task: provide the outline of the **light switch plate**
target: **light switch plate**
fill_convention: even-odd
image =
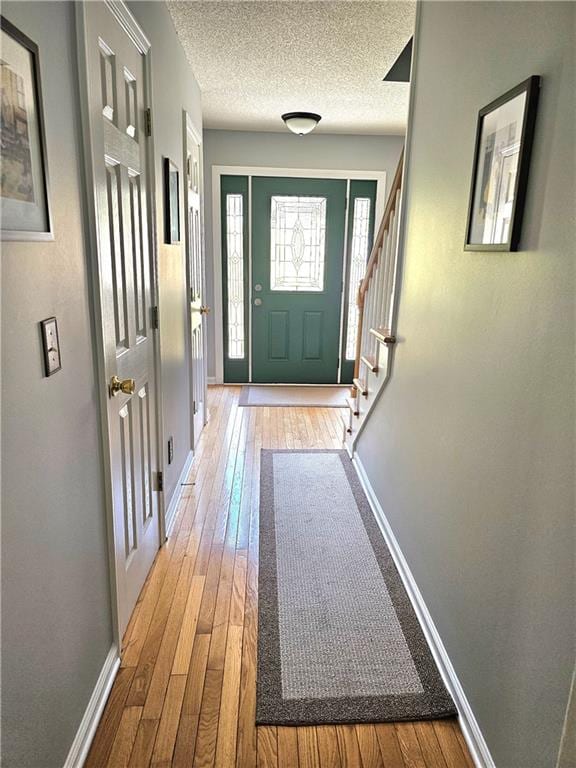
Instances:
[[[51,317],[40,322],[44,358],[45,376],[51,376],[62,368],[57,323],[56,317]]]

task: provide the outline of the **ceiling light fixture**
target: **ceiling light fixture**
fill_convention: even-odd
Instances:
[[[290,112],[282,115],[282,119],[290,130],[294,133],[301,136],[309,133],[315,128],[322,118],[321,116],[315,113],[305,112]]]

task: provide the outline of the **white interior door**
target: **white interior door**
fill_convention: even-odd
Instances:
[[[157,460],[156,429],[157,425],[152,304],[151,234],[148,223],[149,181],[147,177],[148,140],[145,129],[145,58],[107,5],[99,2],[83,3],[87,90],[88,125],[90,134],[97,247],[97,266],[105,375],[99,385],[107,389],[107,432],[113,517],[115,576],[118,610],[118,633],[122,635],[159,546],[158,494],[155,483]]]
[[[204,273],[202,211],[202,178],[201,145],[185,115],[184,125],[185,129],[186,175],[186,243],[190,298],[191,370],[192,425],[193,447],[195,447],[207,418],[206,403],[205,316],[208,309],[204,304]]]

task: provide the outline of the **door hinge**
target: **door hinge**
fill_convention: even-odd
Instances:
[[[158,306],[155,306],[151,307],[151,325],[152,329],[158,330],[159,326],[159,315]]]
[[[152,126],[151,109],[147,108],[144,112],[144,125],[145,135],[149,137],[152,135]]]
[[[157,491],[162,492],[164,491],[163,472],[158,470],[157,475]]]

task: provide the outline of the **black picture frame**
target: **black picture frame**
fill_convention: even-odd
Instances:
[[[179,171],[177,166],[168,158],[163,158],[164,186],[164,208],[165,230],[165,244],[177,244],[181,242],[180,231],[180,204]]]
[[[3,163],[7,162],[7,153],[12,142],[14,154],[14,163],[30,170],[22,178],[26,179],[36,203],[36,193],[41,201],[32,206],[25,200],[10,200],[10,196],[5,194],[6,190],[2,189],[2,203],[0,237],[3,241],[42,241],[54,239],[52,214],[50,200],[45,128],[38,45],[0,14],[0,33],[9,37],[30,54],[30,88],[34,106],[33,115],[36,119],[29,120],[29,115],[26,105],[23,86],[14,85],[10,88],[10,79],[22,79],[22,75],[11,68],[9,58],[4,50],[0,79],[2,94],[2,129]],[[43,222],[42,228],[31,228],[33,208],[41,211]],[[16,122],[22,124],[22,119],[26,123],[25,144],[15,138],[22,135],[22,130],[16,130]],[[10,103],[10,97],[13,90],[22,93],[23,103]],[[38,189],[34,187],[33,166],[38,177]],[[10,143],[10,122],[14,124],[12,140]],[[33,164],[32,159],[33,154],[35,159]]]
[[[532,151],[541,78],[534,74],[480,110],[478,116],[464,250],[469,251],[517,251],[519,247],[528,181],[530,161]],[[494,157],[496,152],[489,156],[489,143],[483,143],[486,138],[492,139],[494,148],[497,134],[493,133],[486,137],[483,130],[487,116],[494,116],[521,94],[526,94],[522,109],[522,124],[519,138],[508,138],[512,143],[500,151],[500,159]],[[494,193],[497,188],[497,208],[491,219],[493,228],[497,226],[499,215],[506,228],[506,237],[495,235],[493,241],[479,240],[474,231],[483,220],[478,213],[477,199]],[[504,173],[506,159],[514,158],[517,154],[517,163],[508,166],[508,183],[513,175],[514,181],[505,187]],[[484,186],[480,186],[477,178],[481,169]],[[506,200],[500,201],[500,194],[503,189]],[[501,174],[495,178],[491,175],[495,170]],[[484,210],[488,210],[490,203],[486,202]],[[514,128],[515,124],[509,123],[508,129]]]
[[[43,352],[44,371],[46,377],[51,376],[60,371],[62,367],[61,352],[59,338],[57,321],[56,317],[50,317],[40,322],[40,330]]]

